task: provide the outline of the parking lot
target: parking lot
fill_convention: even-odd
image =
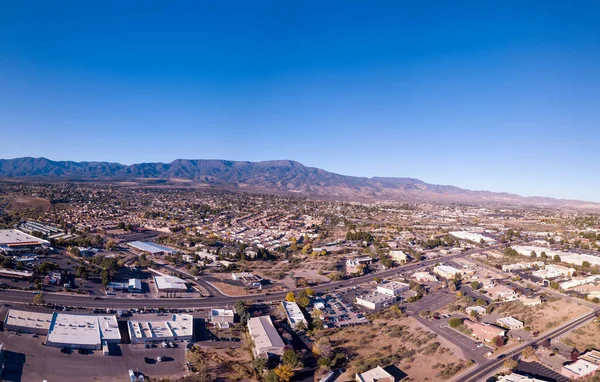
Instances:
[[[327,294],[313,300],[312,304],[308,307],[311,314],[312,310],[316,308],[320,309],[323,313],[322,317],[323,323],[327,327],[341,327],[366,323],[367,319],[360,310],[353,306],[353,295],[347,295],[348,291],[347,290],[331,294]]]
[[[33,337],[27,334],[17,334],[5,331],[0,333],[0,340],[4,345],[4,359],[5,369],[1,379],[8,381],[39,381],[43,380],[56,381],[97,381],[100,377],[101,381],[121,381],[126,380],[128,370],[136,370],[150,377],[174,377],[183,375],[186,369],[185,364],[185,346],[180,343],[177,348],[164,348],[160,346],[148,349],[144,348],[137,349],[128,344],[116,344],[110,352],[115,355],[103,356],[102,351],[96,350],[81,354],[76,350],[69,353],[63,353],[60,348],[41,345],[46,336]],[[161,362],[155,361],[158,356],[167,358]],[[146,358],[153,359],[150,363],[146,363]]]

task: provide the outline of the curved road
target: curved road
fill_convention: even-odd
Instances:
[[[164,308],[168,309],[177,308],[202,308],[232,306],[239,300],[259,303],[264,302],[280,301],[284,299],[288,291],[281,292],[229,297],[219,296],[204,298],[155,298],[151,299],[143,298],[102,298],[86,296],[52,293],[44,294],[45,302],[62,306],[92,308],[128,309],[133,308]],[[433,264],[467,256],[474,253],[500,248],[502,244],[490,247],[479,248],[458,254],[445,257],[441,259],[432,259],[410,264],[387,270],[337,282],[333,282],[312,287],[317,292],[327,292],[342,288],[357,286],[370,281],[375,277],[383,278],[395,275],[401,272],[409,271]],[[33,298],[32,291],[0,290],[0,301],[19,303],[31,303]],[[298,291],[305,288],[299,288],[292,291]]]

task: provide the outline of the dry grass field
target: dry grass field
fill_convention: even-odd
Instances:
[[[46,199],[35,197],[19,195],[16,195],[11,197],[6,210],[13,213],[18,213],[24,216],[29,216],[34,217],[42,213],[46,212],[50,210],[51,206],[50,202]]]
[[[433,333],[411,317],[390,318],[385,316],[376,319],[371,323],[366,325],[334,330],[328,337],[337,351],[343,351],[350,359],[347,371],[339,380],[346,381],[354,380],[355,373],[365,371],[379,365],[383,367],[394,365],[408,376],[402,381],[439,381],[446,380],[456,373],[469,365],[463,358],[462,354],[459,348]]]
[[[568,335],[567,335],[560,340],[567,345],[576,347],[581,351],[588,349],[597,349],[600,344],[600,321],[597,319],[596,319],[574,330]]]

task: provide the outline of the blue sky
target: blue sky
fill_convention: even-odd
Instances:
[[[404,176],[467,188],[600,201],[600,6],[597,2],[447,1],[315,1],[297,2],[277,1],[115,2],[9,1],[0,5],[0,157],[42,156],[57,160],[102,160],[127,163],[193,158],[247,160],[292,159],[337,173],[366,176]]]

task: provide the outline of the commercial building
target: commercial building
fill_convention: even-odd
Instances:
[[[474,232],[464,231],[454,231],[448,233],[456,238],[469,241],[476,243],[484,243],[492,245],[496,243],[496,240],[491,238]]]
[[[60,234],[64,232],[62,229],[48,225],[32,221],[24,221],[19,224],[18,228],[24,232],[29,234],[33,234],[34,232],[38,232],[42,234],[46,237],[52,236]]]
[[[511,330],[516,330],[523,329],[524,327],[524,323],[512,317],[503,317],[505,318],[501,318],[497,319],[496,323],[500,326]]]
[[[591,284],[596,282],[596,281],[600,279],[600,276],[596,275],[595,275],[590,276],[574,277],[570,280],[559,283],[559,286],[561,290],[566,290],[570,289],[587,284]]]
[[[22,253],[31,252],[43,246],[48,246],[49,242],[15,229],[0,229],[0,253],[7,255],[17,255]]]
[[[545,263],[542,261],[535,261],[531,262],[523,262],[514,264],[510,264],[502,265],[502,270],[506,272],[508,272],[516,270],[522,270],[529,269],[537,267],[539,268],[543,267]]]
[[[128,243],[128,245],[139,252],[147,253],[154,255],[169,255],[174,254],[178,252],[178,250],[167,247],[155,243],[149,242],[145,242],[135,241]]]
[[[11,309],[9,309],[4,321],[4,329],[6,330],[43,335],[47,335],[52,319],[52,313],[43,313],[33,312]]]
[[[410,288],[409,284],[404,283],[395,281],[385,283],[377,286],[377,292],[388,295],[393,296],[397,296],[404,292],[408,291]]]
[[[409,277],[419,282],[436,282],[438,281],[437,277],[428,272],[415,272]]]
[[[438,266],[434,267],[433,272],[439,276],[448,279],[452,279],[456,277],[457,275],[462,274],[461,270],[458,269],[451,266],[443,265]]]
[[[87,315],[80,315],[60,313],[54,313],[51,321],[46,343],[49,346],[100,350],[104,343],[119,343],[121,339],[117,321],[114,315],[103,316]]]
[[[211,309],[209,312],[209,322],[213,324],[219,325],[221,327],[229,327],[229,325],[234,323],[235,318],[235,314],[233,310],[223,309]]]
[[[2,268],[1,270],[0,268],[0,277],[12,278],[17,279],[28,279],[32,277],[33,276],[33,272],[23,271],[18,271],[7,269]]]
[[[512,374],[501,376],[499,377],[498,382],[548,382],[548,379],[539,379],[535,377],[528,374],[517,372],[510,373]]]
[[[151,321],[140,321],[128,320],[128,330],[130,337],[132,343],[146,343],[168,341],[189,341],[193,340],[193,331],[194,323],[192,315],[182,314],[173,314],[167,320],[161,319],[164,316],[155,316],[156,319]]]
[[[392,250],[389,255],[392,260],[399,264],[403,264],[407,263],[410,259],[410,258],[407,254],[402,251],[398,250]]]
[[[534,306],[541,305],[542,303],[542,301],[540,297],[531,297],[531,298],[524,296],[519,296],[519,300],[526,306]]]
[[[154,276],[155,285],[158,291],[161,292],[167,293],[167,296],[171,295],[175,295],[177,293],[187,292],[187,287],[185,281],[177,277],[173,276]]]
[[[484,285],[484,289],[488,297],[494,300],[501,301],[513,301],[518,299],[519,295],[512,289],[504,285],[499,284],[490,284]]]
[[[582,359],[578,359],[577,361],[563,365],[561,370],[561,374],[565,376],[574,380],[580,379],[591,375],[597,372],[599,367],[595,364],[586,360]]]
[[[476,312],[474,313],[479,316],[486,314],[487,311],[486,308],[485,308],[481,306],[470,306],[466,308],[465,307],[465,312],[470,315],[471,315],[472,312]]]
[[[480,340],[487,342],[491,342],[498,337],[504,337],[506,332],[501,328],[492,325],[476,322],[466,319],[464,322],[465,326],[472,331],[472,336]]]
[[[374,292],[370,294],[360,296],[356,296],[356,304],[372,310],[378,309],[392,304],[396,301],[396,296]]]
[[[357,373],[355,376],[355,382],[395,382],[395,377],[389,373],[379,366],[375,368],[367,371],[363,373]]]
[[[288,322],[293,329],[297,328],[298,324],[303,323],[307,328],[307,322],[305,317],[297,303],[293,302],[283,301],[282,303]]]
[[[126,292],[135,293],[142,293],[142,285],[141,280],[137,279],[129,279],[128,282],[108,282],[107,288],[114,291],[118,290]]]
[[[285,345],[282,339],[275,328],[269,316],[262,316],[258,317],[253,317],[248,320],[248,330],[253,342],[253,352],[255,357],[268,357],[272,355],[277,355],[281,356],[283,354]]]
[[[576,270],[572,268],[559,265],[549,264],[542,269],[531,272],[534,276],[545,279],[547,278],[566,277],[571,277]]]

